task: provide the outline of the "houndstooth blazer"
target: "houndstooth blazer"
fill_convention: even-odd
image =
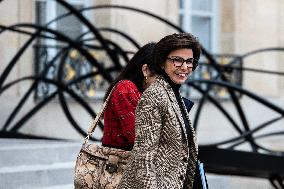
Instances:
[[[135,130],[136,136],[135,143],[132,152],[131,160],[127,165],[118,188],[123,189],[181,189],[185,183],[185,188],[190,189],[192,188],[197,158],[197,154],[198,150],[194,131],[190,124],[192,137],[187,139],[185,126],[179,106],[173,91],[169,84],[164,80],[162,76],[158,76],[154,83],[143,93],[136,110]]]

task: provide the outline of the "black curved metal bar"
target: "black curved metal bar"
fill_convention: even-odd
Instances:
[[[37,105],[29,112],[23,117],[20,119],[24,120],[27,120],[36,113],[39,109],[43,107],[43,105],[47,104],[49,102],[57,95],[57,91],[51,94],[43,100]],[[73,84],[81,81],[85,79],[96,75],[100,73],[97,72],[94,72],[87,74],[76,79],[66,85],[66,87],[67,87]],[[86,136],[88,134],[77,124],[72,124],[72,125],[76,131],[82,135],[82,136]],[[98,125],[100,129],[103,129],[103,125],[101,121],[99,121]],[[96,141],[100,140],[98,139],[97,139],[93,137],[92,137],[89,139]],[[94,113],[92,117],[93,117],[97,114]],[[16,82],[19,82],[23,80],[20,80]],[[22,120],[18,121],[21,122],[21,121]],[[17,83],[12,83],[15,84]],[[9,85],[8,87],[10,87]]]
[[[229,114],[221,105],[221,104],[210,95],[206,89],[206,91],[202,89],[202,88],[197,85],[196,85],[193,83],[187,83],[187,85],[191,86],[197,90],[201,93],[203,94],[207,94],[207,96],[208,100],[218,108],[221,113],[223,113],[223,114],[233,126],[239,134],[242,134],[242,131],[234,119]],[[194,128],[197,130],[197,127]]]
[[[82,135],[86,136],[86,133],[82,132],[79,133],[84,134]],[[99,126],[102,128],[102,124],[101,121]],[[90,74],[89,77],[91,76]],[[86,78],[85,76],[84,78]],[[54,61],[55,61],[55,60],[54,59]],[[76,126],[75,125],[75,127],[76,127]]]
[[[126,52],[116,43],[110,40],[106,39],[105,41],[114,48],[112,49],[114,53],[113,52],[114,56],[113,57],[115,60],[113,68],[114,68],[113,71],[118,71],[122,69],[122,66],[119,60],[119,54],[127,64],[128,60],[129,62],[129,59]],[[95,40],[97,39],[85,39],[80,42],[85,42]],[[94,47],[96,46],[92,45],[86,45],[85,46],[90,47]],[[104,50],[100,47],[96,47],[97,48],[95,49],[99,49]]]
[[[18,26],[15,25],[5,26],[0,24],[0,29],[3,29],[0,31],[0,35],[1,34],[7,30],[11,32],[19,33],[20,34],[24,34],[28,36],[34,37],[38,37],[46,39],[50,39],[55,40],[55,38],[54,37],[42,34],[41,34],[40,30],[38,30],[35,32],[31,32],[23,30],[16,28],[14,28]]]
[[[4,26],[0,25],[0,34],[6,31],[16,32],[30,37],[8,64],[0,78],[0,94],[12,86],[22,81],[29,80],[33,80],[32,84],[7,119],[2,130],[12,132],[17,132],[21,126],[41,109],[45,105],[58,95],[59,100],[61,107],[67,118],[75,130],[82,135],[86,137],[86,133],[74,119],[69,109],[65,94],[69,95],[77,101],[93,118],[96,114],[84,100],[72,90],[71,86],[98,74],[102,75],[104,79],[110,82],[112,81],[111,72],[119,71],[123,67],[120,61],[121,57],[126,62],[128,62],[128,52],[116,43],[103,37],[102,32],[111,32],[119,35],[128,41],[138,49],[140,46],[135,39],[123,32],[112,28],[98,28],[93,25],[83,16],[82,11],[105,9],[120,9],[130,11],[151,17],[172,28],[179,32],[184,32],[181,28],[165,19],[147,11],[130,7],[117,5],[102,5],[84,8],[76,11],[70,4],[63,0],[54,0],[67,9],[67,13],[60,16],[51,21],[44,26],[38,26],[31,24],[18,24],[10,26]],[[274,132],[258,135],[257,132],[284,118],[284,109],[253,93],[247,90],[230,83],[225,73],[229,73],[233,70],[246,71],[283,76],[284,73],[279,71],[273,71],[244,67],[234,66],[238,61],[242,61],[246,58],[253,55],[270,51],[284,51],[282,47],[275,47],[260,49],[246,53],[232,60],[226,65],[220,65],[214,57],[202,47],[203,54],[210,64],[203,64],[211,67],[218,73],[210,79],[213,80],[193,80],[188,82],[187,86],[192,87],[202,94],[195,116],[194,123],[194,127],[197,128],[202,109],[207,101],[211,102],[222,114],[239,134],[239,136],[228,139],[218,142],[206,144],[205,147],[219,148],[223,145],[231,145],[225,149],[233,149],[243,143],[248,143],[251,147],[253,152],[260,153],[259,150],[272,154],[284,156],[284,152],[271,150],[258,143],[258,139],[266,137],[278,136],[284,134],[284,131]],[[5,84],[6,79],[17,62],[34,40],[40,38],[61,41],[67,44],[37,76],[29,76],[21,78]],[[238,98],[237,94],[241,94],[247,96],[251,99],[256,101],[273,111],[280,114],[280,116],[265,122],[251,129]],[[91,65],[99,69],[97,72],[91,72],[77,77],[69,81],[64,81],[62,77],[64,66],[70,49],[76,49],[82,56],[86,58]],[[7,129],[39,82],[47,83],[57,87],[56,91],[50,94],[22,117],[10,129]],[[52,23],[72,14],[78,19],[90,30],[74,40],[48,27]],[[222,87],[226,89],[242,123],[240,125],[210,93],[215,86]],[[89,49],[96,50],[105,51],[110,58],[113,64],[107,68],[101,67],[97,60],[88,52]],[[48,79],[46,74],[51,66],[54,64],[57,57],[61,57],[58,65],[57,80]],[[99,46],[87,44],[85,42],[95,40],[99,42]],[[93,37],[89,39],[82,39],[89,32]],[[271,177],[273,181],[281,182],[281,178]],[[199,84],[206,84],[207,88],[205,91]],[[23,30],[23,28],[34,29],[34,32]],[[100,121],[99,127],[103,129],[103,125]],[[98,139],[92,137],[93,141]]]
[[[193,124],[194,129],[197,130],[199,119],[199,118],[201,114],[202,107],[203,107],[206,101],[209,97],[207,96],[209,96],[209,92],[211,89],[211,85],[209,85],[207,89],[205,90],[207,91],[203,91],[203,95],[199,102],[196,112],[195,117]],[[196,87],[198,86],[194,87],[197,89]],[[202,89],[200,88],[199,88],[200,90]]]
[[[66,101],[62,90],[59,88],[57,92],[58,92],[59,100],[60,103],[64,113],[71,124],[76,128],[80,128],[79,124],[76,122],[71,113],[69,109]],[[58,69],[57,78],[57,82],[64,84],[64,81],[62,79],[64,64],[67,58],[68,54],[69,53],[65,53],[60,61]],[[118,47],[115,43],[111,44],[116,47],[115,48],[119,49],[121,47]],[[93,114],[93,118],[95,118],[96,113],[90,113]],[[89,106],[89,111],[91,110],[92,112],[92,110]],[[84,134],[85,137],[88,134]],[[109,43],[111,43],[110,41]],[[119,51],[118,49],[117,51]],[[122,51],[121,49],[120,51]],[[88,105],[87,103],[86,105]]]
[[[40,82],[38,81],[34,81],[32,85],[31,85],[27,91],[21,99],[17,105],[13,110],[12,112],[4,124],[3,128],[0,130],[6,131],[9,125],[12,121],[15,116],[16,118],[16,116],[27,100],[28,98],[34,90],[37,85]],[[42,72],[40,75],[40,77],[44,77],[47,73],[49,68],[52,66],[52,62],[56,61],[64,50],[64,48],[62,51],[58,52],[56,56],[54,57],[53,58],[47,66]]]
[[[48,83],[54,85],[58,88],[59,88],[65,92],[77,101],[83,108],[90,113],[92,117],[95,117],[96,115],[87,103],[79,96],[71,90],[65,85],[61,83],[55,81],[51,79],[44,78],[36,76],[28,76],[20,79],[15,80],[7,84],[1,89],[0,94],[12,86],[22,81],[29,80],[36,80]],[[55,92],[40,103],[34,108],[24,116],[16,123],[14,125],[10,131],[12,132],[16,132],[21,126],[23,124],[31,117],[41,108],[49,101],[53,98],[54,98],[57,93],[58,92]],[[86,136],[86,132],[84,131],[79,127],[75,129],[81,134],[85,136]],[[99,139],[93,138],[93,140],[97,140]]]
[[[226,68],[233,69],[243,71],[249,71],[259,73],[270,74],[275,75],[284,76],[284,72],[275,71],[271,71],[259,69],[245,67],[241,67],[226,65],[221,65],[219,66],[223,69],[228,69]]]
[[[189,85],[191,85],[191,83],[207,83],[216,85],[221,86],[226,88],[231,89],[235,91],[240,92],[257,101],[269,108],[277,112],[282,115],[284,115],[284,109],[279,107],[265,99],[245,89],[238,86],[232,84],[228,82],[221,81],[217,81],[200,79],[195,79],[197,80],[191,80],[186,83]]]
[[[266,48],[254,50],[246,53],[240,56],[241,57],[238,57],[242,59],[244,59],[250,56],[255,54],[267,52],[272,51],[284,51],[284,47],[269,47],[271,48]],[[230,62],[227,64],[230,65],[235,64],[238,60],[236,59],[239,59],[237,58],[235,59],[234,59]]]
[[[245,58],[254,54],[261,53],[261,52],[276,51],[284,51],[284,47],[273,47],[269,48],[265,48],[256,50],[246,53],[240,57]]]
[[[134,10],[134,11],[137,11],[136,9],[133,9],[128,7],[124,7],[124,6],[108,6],[108,5],[106,7],[105,6],[97,6],[96,8],[105,8],[108,7],[108,8],[122,8],[122,9]],[[145,14],[145,13],[148,14],[148,13],[146,13],[145,11],[140,11],[141,13]],[[152,17],[153,15],[150,14]],[[154,16],[155,17],[155,15]],[[158,18],[158,19],[160,19]],[[93,7],[94,8],[94,7]],[[86,10],[86,9],[85,9]],[[139,11],[138,11],[139,12]],[[157,17],[156,18],[157,18]],[[167,22],[166,23],[167,23]],[[170,24],[171,25],[171,24]],[[214,61],[213,62],[214,62]],[[201,103],[202,104],[202,103]],[[200,107],[201,107],[201,106]],[[198,117],[198,116],[197,116]]]
[[[59,104],[60,102],[61,108],[62,108],[65,115],[71,124],[76,128],[80,127],[78,123],[76,122],[71,113],[68,107],[64,96],[63,91],[60,87],[57,91],[59,99]],[[64,82],[62,77],[63,73],[63,69],[68,55],[68,52],[65,52],[63,56],[60,61],[57,74],[57,82],[64,85]]]
[[[278,135],[283,135],[284,133],[284,131],[279,131],[275,132],[272,132],[260,135],[255,136],[256,139],[267,137]]]
[[[276,132],[272,132],[260,135],[258,135],[254,136],[255,139],[259,139],[262,138],[275,136],[280,135],[284,135],[284,131],[280,131]],[[228,147],[228,149],[234,149],[235,147],[240,145],[248,141],[244,140],[243,140],[241,141],[236,143]],[[271,153],[280,154],[280,155],[284,155],[284,154],[278,151],[271,151]],[[268,151],[270,151],[269,149]]]
[[[156,19],[161,22],[166,24],[175,29],[179,32],[183,33],[184,31],[179,27],[166,19],[163,18],[159,16],[148,11],[147,11],[140,9],[127,6],[115,5],[96,5],[98,6],[93,6],[87,7],[77,10],[78,12],[82,12],[91,10],[100,9],[122,9],[132,11],[134,12],[143,14],[151,17]],[[71,11],[57,17],[49,22],[48,25],[65,17],[73,14],[73,12]]]
[[[245,68],[237,68],[230,65],[231,64],[237,62],[236,59],[234,60],[230,63],[227,64],[229,65],[221,66],[221,68],[223,67],[227,68],[225,67],[236,69],[234,68],[239,69],[247,71],[247,70],[250,71],[259,72],[263,73],[272,74],[283,75],[283,73],[281,72],[269,71],[257,69]],[[250,52],[245,54],[239,57],[243,58],[246,57],[247,57],[254,54],[262,52],[271,51],[283,51],[284,49],[284,48],[265,48],[267,49],[262,49]],[[261,148],[264,149],[258,145],[257,144],[258,148]],[[237,61],[239,58],[238,56]],[[250,132],[245,132],[248,133]],[[267,150],[266,148],[265,150]],[[254,138],[255,140],[255,137]]]
[[[125,6],[113,5],[103,5],[86,8],[77,11],[74,9],[67,3],[61,0],[57,0],[58,4],[59,3],[69,10],[70,12],[62,16],[61,16],[50,22],[47,25],[57,20],[69,15],[73,14],[85,24],[91,27],[89,27],[91,31],[95,33],[94,30],[98,30],[92,26],[82,15],[76,13],[80,12],[93,9],[103,9],[110,8],[123,9],[128,10],[147,15],[159,20],[176,29],[179,31],[184,32],[180,28],[169,22],[167,20],[149,12],[129,7]],[[228,90],[235,104],[239,113],[244,126],[245,126],[246,131],[249,130],[248,124],[245,124],[248,122],[243,118],[245,118],[242,111],[242,107],[239,105],[241,104],[237,105],[238,103],[237,99],[235,99],[235,95],[229,88]],[[208,58],[212,66],[218,71],[219,71],[219,76],[226,81],[226,78],[221,74],[220,69],[221,66],[217,65],[217,63],[210,54],[208,54],[205,50],[204,53],[207,58]],[[209,82],[208,85],[209,83],[208,91],[204,94],[200,104],[198,110],[201,110],[204,102],[207,100],[207,95],[211,87]],[[243,55],[243,58],[252,54],[265,51],[264,49],[252,52]],[[198,116],[199,118],[200,111],[197,111],[197,115],[195,121],[195,126],[197,126]],[[237,129],[240,133],[241,132],[240,128],[236,127],[238,125],[234,124],[233,124],[235,128],[239,128]],[[283,50],[280,48],[272,48],[269,50]],[[115,71],[115,67],[111,69]],[[230,123],[233,123],[232,119],[231,119]],[[125,33],[124,36],[128,36]],[[257,70],[253,70],[251,71],[255,71]],[[108,46],[109,42],[107,46],[108,48]],[[253,146],[253,141],[252,144]]]
[[[24,45],[24,46],[19,49],[19,50],[13,58],[5,69],[2,73],[0,77],[0,90],[2,86],[5,81],[5,80],[8,76],[10,72],[16,63],[25,51],[30,44],[32,43],[33,39],[34,38],[30,38]],[[1,30],[4,31],[6,30],[6,27],[5,30]],[[7,29],[8,30],[8,27]]]
[[[113,46],[116,53],[117,53],[116,58],[116,60],[119,66],[115,66],[116,71],[117,70],[121,70],[122,69],[122,65],[121,65],[119,60],[118,55],[122,55],[121,56],[126,63],[130,60],[129,59],[127,55],[118,44],[112,41],[108,40],[106,40],[107,42]]]
[[[84,136],[87,134],[83,133],[84,134]],[[101,127],[103,127],[101,126]],[[102,124],[101,124],[102,125]],[[75,127],[76,127],[76,126]],[[82,132],[81,132],[82,133]]]
[[[117,71],[121,70],[122,66],[118,58],[119,55],[123,58],[126,63],[130,60],[129,59],[125,50],[123,50],[121,46],[120,46],[116,43],[110,40],[106,39],[105,40],[106,42],[113,47],[114,47],[113,52],[115,58],[114,65],[113,69],[110,71]],[[138,49],[140,48],[139,44],[132,38],[124,33],[120,31],[114,29],[108,28],[100,28],[97,30],[102,31],[107,31],[117,33],[119,34],[126,39],[131,43]],[[97,38],[81,39],[82,38],[86,35],[90,33],[90,31],[89,31],[80,35],[76,40],[77,41],[83,42],[87,42],[95,40],[97,40]],[[104,50],[103,47],[100,47],[92,45],[87,45],[87,44],[84,46],[91,48],[99,50],[98,49]]]
[[[2,129],[2,130],[6,130],[13,118],[14,116],[15,118],[18,112],[19,112],[21,108],[24,104],[31,93],[39,82],[38,81],[34,81],[34,82],[30,88],[28,90],[24,96],[20,101],[19,103],[12,112],[5,123]],[[49,62],[47,67],[44,69],[40,75],[42,77],[43,77],[47,74],[48,70],[59,57],[67,48],[63,49],[61,50],[63,51],[59,51],[55,57]]]
[[[270,125],[275,122],[281,120],[279,119],[283,119],[283,116],[270,120],[260,125],[255,127],[254,129],[243,133],[240,129],[240,128],[232,118],[223,108],[216,100],[209,95],[208,97],[212,104],[213,103],[220,111],[220,112],[224,114],[224,115],[239,133],[240,135],[240,136],[232,138],[232,139],[225,140],[221,142],[206,144],[205,144],[202,146],[209,147],[216,147],[225,144],[236,142],[236,141],[244,139],[247,136],[251,135],[269,125]],[[203,90],[199,87],[198,86],[191,83],[190,85],[203,94],[207,92]],[[260,145],[256,143],[257,148],[262,149],[268,152],[275,153],[277,152],[270,150],[266,149]],[[245,142],[249,142],[246,140],[244,140],[236,144],[241,144]],[[229,147],[227,148],[229,149],[237,146],[239,145],[233,145]],[[257,137],[254,137],[254,139],[257,139]],[[270,136],[272,135],[268,135],[266,136]]]
[[[197,82],[200,83],[209,83],[214,84],[228,88],[234,89],[234,91],[238,91],[242,93],[243,94],[245,94],[255,100],[256,100],[261,103],[270,108],[279,113],[283,116],[284,114],[284,110],[275,105],[260,97],[246,90],[239,87],[233,85],[229,83],[217,81],[201,80],[197,80],[193,81],[189,82],[190,83],[188,84]],[[249,132],[247,130],[248,134],[243,136],[247,139],[246,135],[247,136],[252,136]],[[255,142],[254,144],[256,148],[259,148],[259,144],[258,146]]]
[[[180,32],[183,32],[183,30],[166,20],[156,15],[149,13],[149,12],[133,8],[124,6],[110,5],[99,5],[101,6],[96,6],[83,9],[81,9],[81,11],[85,10],[94,9],[109,8],[113,8],[124,9],[133,11],[148,15],[153,17],[163,22],[176,29]],[[247,121],[241,107],[240,108],[240,104],[238,104],[237,99],[231,90],[229,92],[234,100],[234,102],[237,107],[237,109],[239,113],[242,118],[242,120],[244,123],[246,130],[249,130]],[[216,66],[217,64],[213,57],[203,48],[203,50],[202,48],[204,54],[209,60],[212,65],[219,70],[217,66]],[[199,117],[199,113],[196,114],[195,121],[197,122]],[[251,141],[253,149],[255,149],[253,143],[253,138],[249,139]],[[203,103],[200,103],[199,107],[202,108]],[[226,80],[225,76],[222,76],[224,80]],[[221,73],[220,71],[219,73]]]
[[[75,8],[65,1],[63,0],[54,0],[56,1],[66,8],[68,10],[83,23],[85,24],[87,28],[91,31],[98,40],[99,42],[106,51],[106,52],[114,63],[116,59],[114,55],[110,48],[109,48],[107,43],[103,36],[101,35],[94,25],[89,22],[81,13],[81,12],[76,10]]]
[[[242,108],[235,93],[235,91],[230,88],[227,88],[228,92],[230,95],[240,117],[242,122],[246,132],[250,130],[248,124],[248,123]],[[197,124],[200,117],[201,110],[204,105],[206,100],[208,97],[208,93],[211,87],[212,83],[209,83],[208,81],[208,89],[203,95],[201,99],[198,107],[197,112],[195,115],[194,124],[194,128],[197,128]],[[249,142],[251,145],[253,151],[256,151],[257,149],[254,139],[253,140],[252,136],[246,136],[246,138]],[[226,81],[228,79],[223,75],[221,75],[221,78]],[[240,133],[241,129],[235,126],[234,126]],[[188,84],[190,83],[192,82],[188,82]]]
[[[36,39],[32,37],[23,47],[22,49],[24,50],[18,52],[17,55],[19,56],[15,56],[11,62],[11,64],[10,62],[1,76],[0,81],[3,81],[0,83],[4,84],[3,83],[15,64],[26,48],[31,44],[32,40]],[[54,31],[41,27],[39,27],[41,31],[42,30],[46,30],[44,29],[51,31],[51,33],[58,33],[56,32],[52,32]],[[26,24],[29,26],[37,28],[39,26],[33,26],[35,25]],[[15,25],[13,26],[10,27],[25,26],[27,25],[25,25]],[[14,110],[13,113],[15,113],[19,111],[19,108],[18,110],[16,106],[15,112]],[[25,102],[23,101],[17,106],[19,107]],[[8,125],[3,128],[6,129]],[[71,40],[67,38],[67,40],[71,41]],[[11,122],[11,120],[7,120],[10,122]],[[18,127],[15,128],[19,129]],[[14,129],[11,130],[14,131]],[[7,29],[9,29],[8,27]]]
[[[88,61],[95,67],[96,67],[105,79],[110,82],[112,79],[112,77],[107,73],[105,71],[101,65],[94,59],[94,57],[89,54],[85,49],[81,47],[80,43],[76,42],[72,40],[68,37],[54,30],[44,27],[31,24],[17,24],[11,27],[22,27],[33,28],[38,29],[42,31],[48,32],[55,35],[57,40],[61,40],[68,43],[73,48],[77,49],[81,54],[85,56]],[[9,63],[7,67],[3,73],[0,78],[0,88],[1,86],[7,77],[7,76],[10,72],[13,66],[15,65],[16,61],[13,61],[13,64]],[[26,44],[24,45],[25,49],[27,48]],[[30,41],[29,45],[31,43]]]
[[[250,130],[249,125],[240,103],[239,104],[238,98],[234,91],[232,89],[228,88],[227,87],[228,92],[237,111],[240,117],[244,127],[245,131],[249,131]],[[213,56],[208,53],[207,51],[203,51],[203,52],[213,68],[217,71],[218,74],[216,78],[214,79],[218,79],[219,78],[224,81],[228,81],[227,77],[224,75],[221,68],[213,57]],[[207,89],[207,93],[203,94],[200,101],[197,112],[195,116],[194,122],[194,126],[196,129],[198,121],[200,117],[200,113],[202,108],[203,107],[205,102],[208,95],[206,94],[210,91],[208,90]],[[255,144],[254,140],[251,136],[247,136],[247,139],[251,145],[253,151],[257,151],[257,148]],[[212,88],[211,87],[211,83],[207,83],[208,89]]]
[[[150,16],[172,27],[180,32],[184,32],[181,28],[162,18],[156,15],[149,12],[143,10],[125,6],[113,5],[98,5],[100,6],[95,6],[81,9],[81,10],[78,11],[84,11],[94,9],[102,9],[111,8],[124,9],[140,13]],[[205,56],[209,59],[210,63],[216,68],[218,68],[217,65],[217,64],[213,57],[202,47],[203,52]],[[247,127],[245,128],[248,128],[248,124],[243,113],[239,103],[238,105],[236,100],[233,102],[236,103],[236,104],[238,111],[242,118],[242,120]],[[62,18],[71,14],[72,13],[67,13],[65,14],[60,16],[50,22],[51,23]],[[234,95],[232,91],[229,91],[232,97],[232,98],[236,99],[235,94]],[[198,113],[195,120],[197,123],[199,115],[199,114]],[[223,79],[226,80],[225,76],[222,75]],[[200,103],[200,108],[202,108],[202,104],[204,103]],[[251,138],[250,140],[253,145],[253,142]]]
[[[30,119],[28,118],[29,114],[31,116],[45,104],[54,98],[57,93],[58,92],[56,92],[47,97],[46,99],[33,109],[34,110],[30,112],[26,115],[28,116],[23,117],[23,120]],[[98,72],[93,72],[80,77],[66,85],[68,86],[87,78],[91,77],[98,74]],[[75,129],[76,130],[81,134],[84,136],[86,136],[87,135],[85,131],[82,130],[78,124],[72,124]],[[99,126],[102,130],[103,126],[103,125],[100,120],[98,127]],[[10,86],[6,86],[0,91],[3,92]],[[97,140],[99,139],[92,138],[92,140]],[[38,82],[40,82],[36,80],[34,83]],[[93,113],[93,116],[95,116],[95,113]],[[27,94],[26,94],[25,97],[29,95]],[[12,131],[16,129],[11,129]],[[17,110],[18,112],[18,107]],[[33,89],[32,87],[31,89]],[[24,100],[26,100],[25,98]],[[20,104],[22,104],[21,102]],[[20,120],[19,122],[21,122]]]
[[[136,49],[140,49],[141,46],[140,46],[136,40],[133,39],[135,38],[129,37],[131,36],[125,34],[125,32],[121,31],[120,31],[116,29],[105,27],[103,28],[98,28],[99,31],[108,32],[119,34],[121,36],[126,39],[133,44],[136,48]]]
[[[262,129],[263,129],[269,125],[270,125],[275,122],[280,120],[283,119],[283,116],[281,116],[276,118],[275,118],[264,123],[258,126],[257,126],[253,129],[249,131],[243,133],[239,136],[226,140],[220,142],[208,144],[203,145],[209,147],[216,147],[221,145],[230,143],[237,142],[237,141],[242,139],[249,135],[251,135]]]

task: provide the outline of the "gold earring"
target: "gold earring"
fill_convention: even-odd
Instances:
[[[143,89],[146,89],[147,83],[147,76],[145,76],[143,80]]]

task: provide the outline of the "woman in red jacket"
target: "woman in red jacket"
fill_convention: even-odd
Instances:
[[[132,150],[134,142],[135,136],[135,110],[142,93],[155,79],[155,75],[153,71],[152,64],[153,60],[152,55],[153,50],[155,46],[155,43],[148,43],[141,48],[133,57],[120,74],[115,81],[111,84],[106,93],[105,98],[108,96],[112,88],[115,87],[112,93],[104,112],[104,129],[102,141],[103,146],[111,147],[126,150]]]

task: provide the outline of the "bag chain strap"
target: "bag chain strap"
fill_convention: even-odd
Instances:
[[[99,121],[99,120],[103,114],[103,113],[110,98],[112,93],[115,88],[121,81],[119,81],[112,89],[109,94],[102,106],[101,109],[101,110],[94,120],[93,119],[91,127],[88,129],[87,136],[86,138],[85,136],[84,144],[87,144],[90,137],[94,131]]]

